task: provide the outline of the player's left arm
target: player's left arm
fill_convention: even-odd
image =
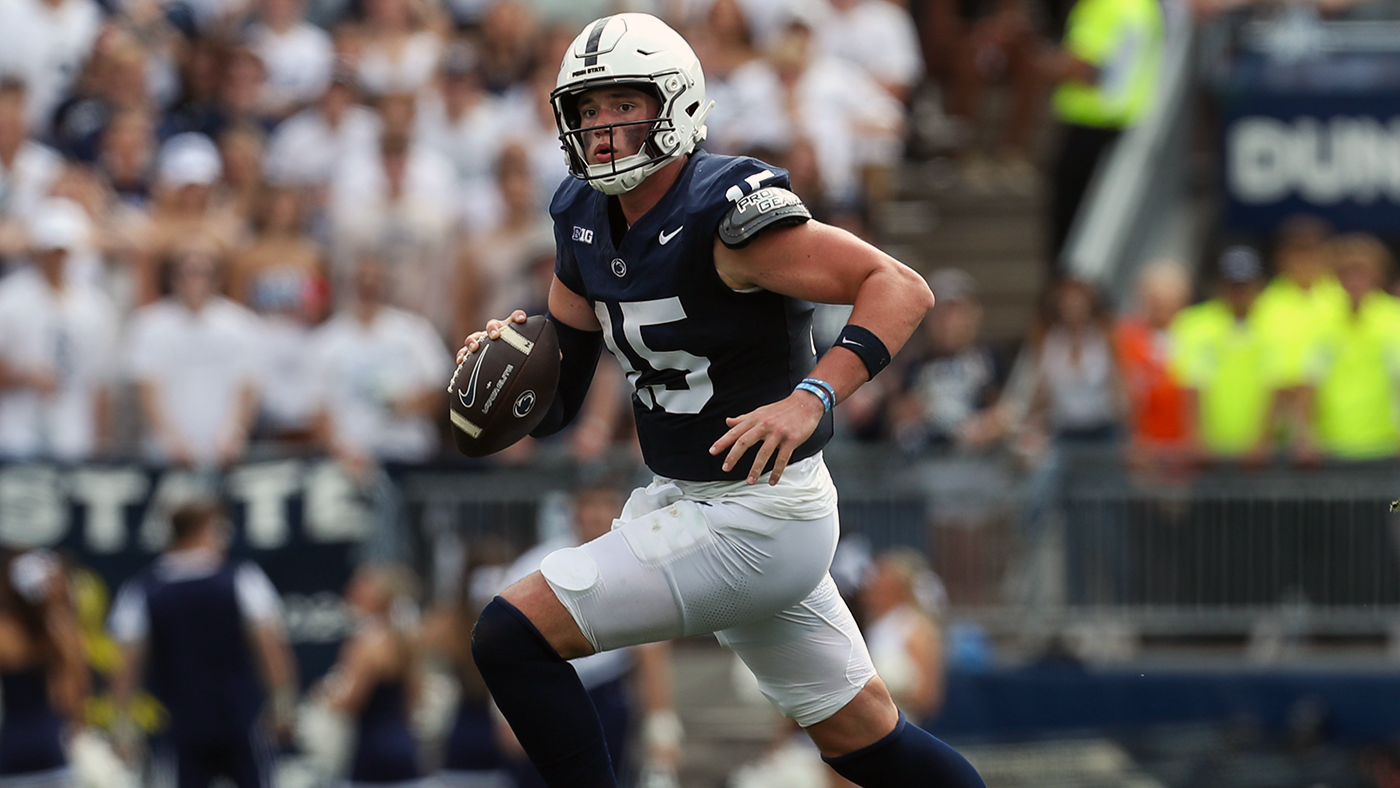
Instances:
[[[715,266],[723,282],[737,290],[759,287],[782,295],[819,303],[853,305],[853,310],[841,343],[823,356],[809,376],[827,382],[842,402],[879,371],[878,356],[887,362],[904,344],[932,306],[935,298],[921,275],[849,232],[812,220],[797,225],[766,230],[742,248],[730,248],[717,238],[714,247]],[[783,400],[727,420],[730,429],[710,448],[713,455],[728,450],[724,466],[728,471],[751,446],[761,446],[747,480],[754,484],[770,458],[776,458],[769,484],[776,484],[793,451],[814,432],[826,408],[817,395],[798,388]]]

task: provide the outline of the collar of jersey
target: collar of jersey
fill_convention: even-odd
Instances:
[[[689,184],[697,160],[709,157],[709,153],[697,149],[690,154],[685,163],[681,172],[672,186],[654,206],[629,227],[623,241],[643,233],[651,233],[657,230],[651,226],[657,221],[654,217],[669,215],[668,207],[674,199],[684,199],[683,195]],[[609,247],[615,252],[620,251],[621,244],[614,239],[608,215],[608,196],[594,191],[596,202],[592,212],[597,229],[605,231]]]

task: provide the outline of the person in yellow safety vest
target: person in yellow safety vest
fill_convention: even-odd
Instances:
[[[1296,387],[1306,383],[1306,354],[1320,334],[1341,320],[1349,310],[1347,295],[1334,275],[1329,257],[1332,230],[1324,221],[1314,216],[1300,215],[1291,218],[1281,225],[1275,235],[1274,261],[1277,274],[1260,295],[1256,307],[1262,324],[1280,346],[1280,386]]]
[[[1258,256],[1251,247],[1235,246],[1224,251],[1219,260],[1218,297],[1180,311],[1169,328],[1171,346],[1170,368],[1178,383],[1188,390],[1188,420],[1193,442],[1198,452],[1206,457],[1221,457],[1260,461],[1267,455],[1271,434],[1270,426],[1276,416],[1276,360],[1271,339],[1260,327],[1254,306],[1261,287],[1262,267]]]
[[[1049,80],[1058,84],[1052,99],[1053,111],[1061,126],[1060,142],[1051,171],[1050,263],[1053,280],[1060,275],[1059,262],[1072,225],[1098,164],[1121,133],[1144,117],[1155,97],[1163,37],[1163,20],[1159,0],[1077,0],[1068,16],[1062,48],[1046,58],[1041,68]]]
[[[1307,384],[1302,390],[1303,411],[1308,417],[1299,439],[1299,457],[1305,461],[1316,460],[1319,454],[1346,460],[1376,459],[1400,454],[1400,416],[1396,409],[1400,386],[1400,300],[1382,290],[1391,264],[1391,255],[1383,243],[1369,234],[1351,234],[1337,239],[1329,246],[1336,274],[1347,300],[1345,316],[1324,326],[1305,353]]]

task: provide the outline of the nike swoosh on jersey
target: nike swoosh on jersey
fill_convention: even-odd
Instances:
[[[683,229],[684,225],[681,225],[669,233],[662,231],[659,236],[659,242],[661,245],[665,245],[671,240]]]
[[[469,397],[464,396],[462,392],[458,392],[458,396],[464,407],[471,408],[475,401],[479,371],[485,356],[491,345],[483,344],[481,352],[470,376],[467,386]]]

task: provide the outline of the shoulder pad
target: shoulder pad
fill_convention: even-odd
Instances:
[[[811,219],[811,214],[798,196],[789,190],[778,187],[764,187],[741,198],[725,213],[718,226],[719,239],[729,248],[741,248],[748,245],[761,231],[774,226],[789,226],[803,223]]]

